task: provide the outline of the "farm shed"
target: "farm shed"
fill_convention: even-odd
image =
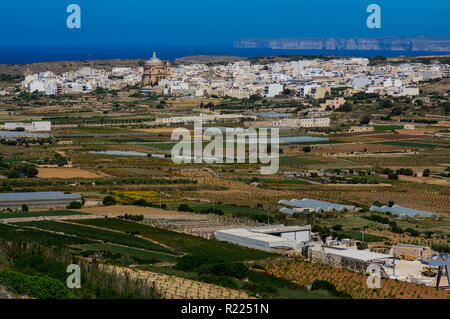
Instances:
[[[277,236],[284,238],[288,238],[288,239],[296,241],[297,243],[308,242],[311,238],[311,225],[301,226],[293,226],[275,225],[273,226],[263,226],[252,228],[251,227],[251,231],[256,232]]]
[[[20,209],[24,203],[30,208],[48,209],[51,208],[64,208],[73,201],[81,202],[82,200],[81,195],[77,194],[66,194],[62,192],[28,192],[24,193],[0,193],[0,209]]]
[[[289,247],[288,248],[296,249],[304,245],[302,244],[310,240],[311,233],[311,229],[310,225],[301,227],[294,226],[290,227],[286,227],[282,225],[277,225],[275,226],[265,226],[249,228],[229,229],[216,231],[215,235],[218,240],[225,241],[247,247],[269,251],[273,249]]]
[[[400,206],[396,205],[394,205],[391,207],[385,205],[381,207],[373,206],[370,209],[370,211],[385,213],[388,212],[394,215],[396,215],[402,218],[405,217],[409,217],[413,218],[418,217],[430,217],[434,218],[436,217],[440,217],[440,214],[417,210]]]
[[[308,250],[308,257],[311,261],[328,264],[340,268],[346,268],[358,271],[366,271],[367,267],[372,263],[383,264],[389,259],[393,259],[393,255],[389,255],[354,249],[350,249],[324,246],[316,246]]]

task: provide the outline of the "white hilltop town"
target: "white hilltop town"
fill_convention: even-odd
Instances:
[[[144,85],[143,93],[176,96],[207,96],[247,98],[254,94],[273,98],[288,89],[297,98],[309,97],[316,99],[325,98],[332,88],[345,88],[345,97],[361,92],[392,96],[416,96],[420,93],[417,84],[421,81],[448,77],[450,73],[450,66],[446,64],[433,64],[411,63],[370,65],[367,58],[308,59],[288,62],[277,62],[266,64],[253,64],[247,60],[222,64],[195,64],[183,63],[170,66],[168,62],[164,62],[155,55],[141,67],[116,67],[109,71],[87,67],[57,75],[49,71],[26,76],[21,85],[28,92],[42,92],[48,95],[72,93],[88,93],[98,88],[116,90],[138,85]],[[341,102],[329,101],[324,107],[336,107]]]

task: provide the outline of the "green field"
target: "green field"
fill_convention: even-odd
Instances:
[[[400,129],[403,129],[403,126],[397,125],[382,125],[380,126],[374,126],[374,130],[377,131],[388,131]]]
[[[385,142],[378,142],[374,144],[378,144],[386,145],[401,146],[412,147],[423,148],[433,148],[439,145],[434,144],[418,143],[411,142],[395,141],[394,141],[389,141]]]
[[[172,253],[172,251],[168,249],[144,239],[128,234],[101,229],[97,229],[92,227],[87,227],[80,225],[64,223],[53,221],[36,221],[34,222],[30,222],[16,223],[16,225],[23,226],[29,226],[52,231],[61,232],[65,234],[75,235],[76,236],[82,238],[97,240],[133,247],[146,249],[159,252],[168,253]],[[123,231],[123,229],[117,229]]]
[[[87,244],[85,245],[81,245],[76,247],[91,252],[96,252],[107,251],[114,254],[126,255],[137,259],[139,262],[152,263],[159,261],[172,262],[177,262],[177,257],[167,254],[139,249],[127,247],[119,246],[111,244]]]
[[[180,249],[184,252],[191,253],[201,253],[206,254],[212,257],[223,258],[233,261],[255,260],[268,257],[275,256],[274,254],[221,242],[214,240],[210,240],[185,234],[157,228],[146,225],[115,219],[107,218],[109,219],[102,219],[80,220],[76,222],[87,225],[92,225],[113,230],[137,232],[154,240],[175,249]]]
[[[167,142],[169,143],[159,142],[161,143],[156,142],[154,143],[147,143],[139,144],[139,145],[151,148],[153,148],[165,150],[171,150],[176,144],[177,143]]]
[[[3,240],[15,242],[23,242],[35,244],[39,244],[44,245],[50,247],[64,247],[72,245],[76,245],[92,243],[92,241],[85,239],[74,237],[51,233],[35,229],[24,228],[16,227],[10,225],[0,224],[0,240]]]
[[[182,203],[186,204],[196,212],[200,213],[205,210],[212,208],[223,211],[226,214],[234,214],[238,213],[249,214],[261,214],[266,215],[267,213],[261,210],[247,207],[229,205],[221,204],[203,203],[197,202],[171,202],[166,204],[169,209],[177,210]]]
[[[368,234],[364,234],[360,231],[352,230],[344,230],[342,231],[337,231],[338,236],[342,238],[346,238],[358,240],[362,241],[364,237],[364,242],[380,242],[388,239],[385,237],[377,236]]]
[[[44,211],[42,212],[18,212],[4,213],[0,213],[0,219],[22,218],[35,217],[44,217],[59,216],[63,216],[84,215],[88,215],[85,213],[73,211]]]

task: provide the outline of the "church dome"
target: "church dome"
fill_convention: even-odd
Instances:
[[[163,62],[157,57],[155,52],[154,51],[152,58],[149,59],[146,63],[146,64],[151,65],[163,65]]]

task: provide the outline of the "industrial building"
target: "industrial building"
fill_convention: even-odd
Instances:
[[[372,263],[380,265],[383,270],[385,266],[391,265],[395,268],[395,263],[394,256],[362,250],[342,248],[325,246],[316,246],[308,249],[308,257],[311,261],[328,264],[340,268],[346,268],[358,271],[366,271],[367,267]]]
[[[383,213],[387,213],[388,212],[394,215],[396,215],[402,218],[406,217],[415,218],[421,216],[419,217],[439,218],[441,214],[417,210],[400,206],[396,205],[394,205],[391,207],[385,205],[385,206],[380,207],[374,206],[370,207],[370,211]]]
[[[77,194],[66,194],[62,192],[28,192],[24,193],[0,193],[0,209],[21,209],[22,205],[26,205],[32,209],[41,209],[60,208],[64,208],[72,202],[74,201],[81,202],[82,200],[81,195]]]
[[[324,127],[329,127],[330,125],[330,118],[326,117],[304,117],[306,118],[285,119],[281,119],[277,121],[273,121],[272,125],[276,127],[280,127],[301,128]]]
[[[268,251],[283,249],[289,249],[300,250],[311,237],[311,229],[310,225],[304,226],[293,226],[275,225],[273,226],[264,226],[249,228],[243,228],[219,230],[215,232],[215,236],[219,240],[243,246]]]
[[[281,204],[295,208],[284,208],[280,209],[280,212],[287,213],[299,213],[304,212],[302,213],[313,212],[327,212],[336,211],[340,212],[346,210],[354,210],[356,206],[349,205],[345,205],[327,202],[315,200],[305,198],[301,200],[295,199],[289,200],[280,200],[277,204]]]

